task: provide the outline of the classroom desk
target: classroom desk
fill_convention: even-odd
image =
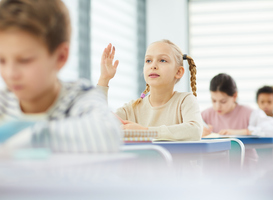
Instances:
[[[129,152],[127,153],[132,153],[138,156],[138,157],[140,161],[141,157],[143,158],[144,153],[146,158],[147,158],[147,155],[150,162],[151,161],[151,157],[153,157],[153,162],[154,162],[158,159],[162,162],[162,161],[166,163],[167,166],[172,166],[173,162],[173,160],[172,156],[169,151],[164,148],[157,145],[147,145],[143,144],[145,145],[125,145],[121,146],[120,150],[124,153]],[[156,156],[157,158],[155,158]]]
[[[258,166],[261,168],[267,167],[271,167],[273,164],[273,137],[266,137],[246,136],[232,136],[228,137],[210,138],[203,138],[203,140],[214,139],[228,139],[232,140],[236,139],[241,141],[244,145],[245,147],[245,162],[248,167],[255,168]]]
[[[202,140],[200,141],[157,141],[149,144],[160,146],[164,148],[170,152],[173,158],[174,167],[179,171],[183,170],[184,175],[188,171],[194,168],[202,169],[202,171],[207,170],[205,169],[211,170],[217,168],[226,168],[229,164],[229,152],[231,148],[231,140]],[[144,143],[138,142],[134,143],[130,142],[131,143],[125,143],[125,146],[138,146],[147,144],[147,142],[142,142]]]
[[[167,149],[171,154],[184,153],[196,154],[197,153],[212,153],[224,151],[229,151],[231,147],[231,145],[230,141],[215,140],[205,141],[201,141],[180,141],[170,142],[172,141],[163,142],[157,141],[159,142],[154,142],[152,143],[163,147]]]
[[[248,137],[250,138],[244,137],[236,137],[244,143],[246,150],[246,159],[250,158],[248,163],[250,163],[248,165],[256,168],[263,169],[271,168],[272,165],[273,167],[273,137]]]
[[[0,167],[0,199],[19,200],[49,200],[88,200],[93,199],[106,200],[110,199],[119,200],[134,200],[138,199],[145,200],[186,199],[202,199],[207,197],[211,200],[226,199],[243,199],[254,200],[258,199],[267,200],[272,200],[271,180],[269,176],[265,181],[269,182],[265,185],[260,185],[261,181],[249,184],[248,180],[249,176],[239,177],[224,172],[221,176],[213,174],[215,177],[212,182],[211,177],[196,178],[195,171],[188,177],[182,179],[162,173],[158,173],[157,176],[152,179],[147,178],[146,174],[135,178],[131,180],[121,178],[116,175],[116,169],[109,163],[101,167],[104,169],[99,172],[90,165],[85,165],[81,168],[77,168],[69,166],[64,166],[60,169],[55,170],[51,169],[49,170],[45,168],[40,170],[29,168],[24,169],[14,166],[12,168]]]
[[[6,168],[15,167],[23,169],[24,168],[30,168],[34,170],[38,169],[56,169],[64,167],[75,167],[87,165],[91,165],[93,166],[108,163],[112,163],[124,161],[137,159],[137,154],[131,154],[120,152],[121,153],[102,154],[104,153],[96,154],[76,154],[54,153],[47,155],[49,156],[44,156],[40,158],[36,156],[36,157],[31,156],[30,158],[25,156],[20,158],[4,158],[0,159],[0,168]]]
[[[251,149],[255,148],[256,149],[269,148],[273,148],[273,137],[249,137],[251,138],[243,137],[235,137],[240,140],[244,143],[244,144],[246,148],[247,149]]]
[[[134,199],[150,200],[151,199],[159,200],[168,199],[201,199],[208,196],[210,200],[227,199],[246,199],[250,200],[259,199],[264,199],[268,200],[272,198],[272,178],[266,174],[256,181],[256,175],[262,174],[251,174],[242,176],[227,172],[219,174],[213,172],[205,176],[199,173],[203,168],[198,171],[192,167],[188,176],[177,176],[177,174],[171,173],[170,169],[162,171],[156,171],[158,167],[155,163],[152,170],[147,171],[146,167],[139,175],[135,170],[140,166],[131,166],[127,169],[128,165],[122,165],[124,161],[131,161],[135,159],[135,154],[128,153],[102,154],[52,154],[48,159],[34,160],[0,160],[0,199],[19,200],[25,199],[30,200],[38,199],[43,200],[51,199],[55,200],[94,199],[117,199],[121,200]],[[201,142],[203,146],[201,154],[213,153],[212,149],[207,147],[214,144],[215,140],[210,142]],[[180,151],[181,154],[185,154],[193,156],[200,153],[200,148],[198,153],[187,153]],[[220,141],[227,150],[229,145],[226,145]],[[122,173],[126,170],[130,171],[130,174]],[[219,152],[223,152],[222,149],[218,148]],[[148,146],[142,145],[149,150]],[[124,148],[124,150],[129,150],[129,148]],[[131,173],[132,177],[128,177]]]
[[[211,138],[202,138],[202,140],[219,139],[240,139],[238,140],[242,141],[246,148],[251,147],[263,148],[263,146],[265,146],[273,147],[273,137],[265,137],[247,136],[221,136],[223,137]],[[272,146],[271,145],[272,143]],[[258,146],[255,146],[256,145]]]
[[[230,150],[231,146],[231,144],[229,140],[221,140],[217,139],[219,140],[215,140],[187,141],[155,141],[150,143],[148,142],[131,142],[123,144],[125,145],[145,145],[149,144],[154,145],[158,145],[167,149],[171,154],[182,153],[190,153],[194,154],[199,153],[213,153],[222,151],[226,151]]]
[[[202,140],[219,139],[219,140],[224,139],[231,139],[229,140],[235,139],[239,140],[245,145],[245,149],[259,149],[272,148],[273,150],[273,137],[265,137],[245,136],[232,136],[228,137],[227,135],[227,137],[209,138],[202,138]]]

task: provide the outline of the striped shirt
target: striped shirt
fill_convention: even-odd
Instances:
[[[20,133],[24,134],[23,139],[22,136],[15,135],[8,139],[7,141],[13,144],[15,143],[18,145],[22,141],[20,145],[26,146],[30,145],[31,146],[45,147],[49,148],[53,151],[62,152],[95,152],[99,153],[108,152],[114,152],[118,151],[120,146],[122,133],[119,122],[111,112],[107,105],[105,97],[99,90],[92,87],[88,81],[84,80],[80,80],[76,82],[61,82],[62,88],[56,102],[50,107],[46,113],[29,115],[22,112],[18,100],[15,95],[6,89],[0,90],[0,135],[5,133],[1,132],[1,126],[5,125],[6,122],[15,121],[33,121],[35,122],[34,126],[28,128]],[[11,142],[8,140],[19,140],[21,141]]]

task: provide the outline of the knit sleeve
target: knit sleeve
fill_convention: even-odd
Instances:
[[[108,100],[108,93],[109,87],[108,87],[97,85],[96,88],[100,90],[106,97],[107,102]]]
[[[120,124],[114,115],[110,111],[107,105],[105,97],[103,93],[96,89],[92,89],[90,92],[77,99],[69,112],[69,117],[62,119],[54,120],[36,124],[33,128],[32,144],[45,147],[50,147],[53,151],[62,152],[90,152],[94,153],[117,152],[121,143],[122,133],[120,128]]]
[[[195,141],[197,141],[201,139],[202,130],[203,128],[202,123],[202,119],[200,111],[199,106],[196,99],[197,98],[192,95],[187,95],[181,105],[181,114],[183,119],[183,123],[169,126],[164,125],[157,127],[149,127],[149,130],[153,130],[158,132],[159,136],[158,139],[162,139],[173,140]]]
[[[116,110],[116,113],[121,119],[126,120],[132,121],[135,122],[135,117],[134,110],[132,106],[132,105],[134,101],[134,100],[129,101],[131,102],[126,103],[121,107]],[[129,117],[130,116],[132,117]]]
[[[128,119],[126,112],[127,113],[126,111],[128,106],[125,106],[128,104],[124,104],[126,105],[122,107],[117,109],[116,111],[116,115],[118,115],[121,119],[125,120],[129,120]],[[108,93],[109,87],[108,87],[97,85],[96,88],[97,88],[101,91],[102,91],[105,96],[106,96],[106,100],[108,101]]]

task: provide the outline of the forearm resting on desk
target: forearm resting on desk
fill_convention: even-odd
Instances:
[[[156,131],[158,132],[158,139],[164,139],[180,141],[198,141],[201,139],[202,129],[198,124],[188,124],[184,123],[186,124],[179,124],[168,126],[163,125],[158,127],[149,127],[149,130]]]
[[[36,123],[34,126],[30,127],[25,131],[21,131],[15,134],[4,142],[7,147],[11,149],[26,148],[48,148],[54,152],[79,153],[79,152],[86,153],[97,153],[118,152],[122,137],[122,133],[119,124],[112,114],[108,114],[108,116],[100,116],[90,114],[80,117],[71,117],[61,120],[45,121]],[[106,119],[102,121],[103,118]]]
[[[218,133],[221,135],[251,135],[251,132],[247,129],[225,129],[223,130],[222,130]]]

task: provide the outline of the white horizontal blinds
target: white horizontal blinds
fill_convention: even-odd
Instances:
[[[257,107],[255,97],[257,89],[265,85],[273,85],[273,1],[226,1],[222,0],[216,1],[202,0],[191,0],[189,4],[189,10],[190,50],[190,54],[196,62],[197,68],[197,92],[201,110],[211,106],[209,87],[209,83],[212,77],[220,73],[229,73],[236,81],[239,93],[239,97],[238,102],[255,108]]]
[[[100,75],[100,67],[101,55],[105,47],[111,42],[116,48],[116,54],[115,58],[120,61],[116,75],[110,82],[109,87],[110,85],[108,101],[110,108],[114,110],[121,106],[132,99],[137,99],[137,93],[138,84],[137,79],[137,0],[120,0],[116,1],[108,0],[92,0],[91,3],[91,81],[96,85]]]
[[[78,31],[79,26],[78,19],[78,1],[72,0],[63,0],[69,11],[71,23],[72,31],[70,47],[70,52],[68,61],[60,72],[58,77],[62,80],[67,81],[73,81],[78,79]]]

